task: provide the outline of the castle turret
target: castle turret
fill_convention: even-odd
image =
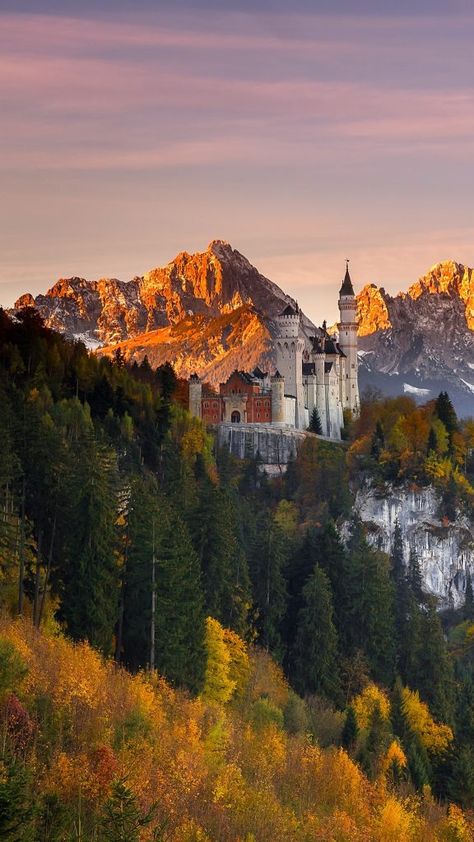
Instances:
[[[190,414],[198,418],[202,418],[202,382],[197,374],[193,373],[189,379],[189,410]]]
[[[303,430],[306,426],[306,419],[302,367],[302,356],[304,348],[304,341],[300,334],[300,314],[297,306],[288,305],[277,318],[276,362],[277,368],[284,379],[286,394],[295,398],[295,426]]]
[[[345,376],[344,401],[343,409],[349,409],[356,415],[359,410],[359,406],[357,340],[357,308],[356,299],[349,271],[349,263],[347,259],[345,276],[340,289],[339,298],[340,322],[338,326],[339,330],[339,344],[346,357],[345,366]]]
[[[284,379],[278,370],[277,370],[271,378],[272,408],[272,424],[285,424],[285,384]]]

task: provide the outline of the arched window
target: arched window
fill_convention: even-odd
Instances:
[[[235,411],[232,412],[231,417],[231,422],[234,423],[240,423],[241,419],[240,412],[235,410]]]

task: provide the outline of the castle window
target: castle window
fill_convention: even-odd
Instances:
[[[240,412],[235,410],[235,411],[232,412],[231,417],[231,422],[234,423],[240,423],[241,418],[240,413]]]

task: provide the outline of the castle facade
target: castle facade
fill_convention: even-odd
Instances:
[[[251,373],[235,370],[226,383],[220,384],[219,394],[207,390],[197,375],[192,375],[189,381],[189,411],[206,423],[259,424],[302,430],[308,429],[314,410],[317,410],[323,436],[340,440],[345,410],[355,415],[359,412],[356,300],[347,262],[345,276],[339,292],[340,320],[338,326],[338,335],[329,335],[325,324],[315,332],[309,333],[297,306],[288,305],[278,317],[274,342],[276,369],[272,375],[257,368]]]

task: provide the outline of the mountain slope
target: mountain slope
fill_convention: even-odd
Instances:
[[[374,285],[367,286],[358,294],[360,376],[362,384],[377,385],[390,395],[405,391],[424,400],[435,395],[442,389],[449,390],[461,414],[474,414],[474,270],[452,261],[447,261],[435,265],[405,292],[393,297]]]
[[[79,339],[102,353],[111,354],[119,346],[127,359],[141,359],[146,353],[153,366],[171,359],[179,375],[187,376],[195,370],[215,384],[226,378],[236,368],[252,369],[257,365],[267,367],[272,361],[271,337],[275,330],[274,319],[292,299],[275,284],[260,274],[244,256],[223,241],[214,240],[204,253],[189,254],[183,251],[165,267],[153,269],[127,283],[116,279],[89,281],[79,278],[61,279],[44,295],[39,295],[34,299],[28,294],[21,296],[14,307],[36,306],[47,325],[74,339]],[[308,330],[314,331],[312,323],[303,315],[303,322]]]

